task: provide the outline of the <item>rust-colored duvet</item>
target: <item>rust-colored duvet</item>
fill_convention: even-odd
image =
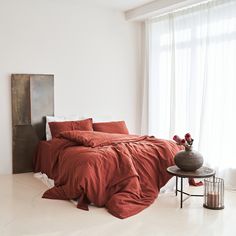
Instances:
[[[91,203],[99,207],[106,207],[111,214],[120,218],[125,218],[136,214],[153,203],[158,194],[161,187],[164,186],[171,176],[166,171],[167,167],[174,164],[173,159],[175,154],[180,148],[174,142],[146,136],[141,136],[82,131],[70,131],[61,133],[60,137],[50,141],[50,167],[48,171],[49,176],[55,180],[55,186],[44,193],[43,197],[53,199],[76,199],[78,202],[77,208],[88,210],[88,204]],[[38,171],[41,168],[37,167]]]

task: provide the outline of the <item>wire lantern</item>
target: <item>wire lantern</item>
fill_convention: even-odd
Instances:
[[[204,203],[203,205],[205,208],[217,210],[222,209],[224,209],[224,181],[222,178],[212,177],[214,178],[205,179],[204,182]]]

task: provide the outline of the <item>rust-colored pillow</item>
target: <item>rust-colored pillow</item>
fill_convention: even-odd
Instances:
[[[105,122],[93,123],[93,130],[96,131],[110,133],[127,134],[129,134],[129,132],[125,123],[125,121],[114,121],[112,122]]]
[[[76,121],[72,121],[56,122],[49,122],[49,125],[52,136],[52,138],[57,137],[61,132],[68,131],[76,130],[85,131],[93,131],[93,127],[92,118],[90,118],[88,119]]]

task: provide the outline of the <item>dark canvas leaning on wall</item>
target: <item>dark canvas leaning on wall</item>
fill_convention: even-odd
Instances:
[[[44,120],[46,115],[54,115],[54,75],[21,74],[12,74],[11,79],[12,108],[12,118],[13,160],[13,173],[19,173],[30,172],[33,170],[32,165],[33,156],[38,142],[45,139],[45,122]]]

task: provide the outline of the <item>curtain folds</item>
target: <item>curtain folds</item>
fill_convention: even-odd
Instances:
[[[232,189],[236,189],[236,150],[235,146],[236,126],[236,1],[224,0],[217,0],[168,14],[164,16],[152,19],[146,22],[146,62],[147,66],[144,83],[143,117],[142,122],[144,127],[143,131],[161,138],[171,138],[175,134],[183,135],[187,132],[191,133],[194,138],[194,148],[199,150],[203,154],[206,165],[216,169],[218,175],[224,178],[226,185]]]

